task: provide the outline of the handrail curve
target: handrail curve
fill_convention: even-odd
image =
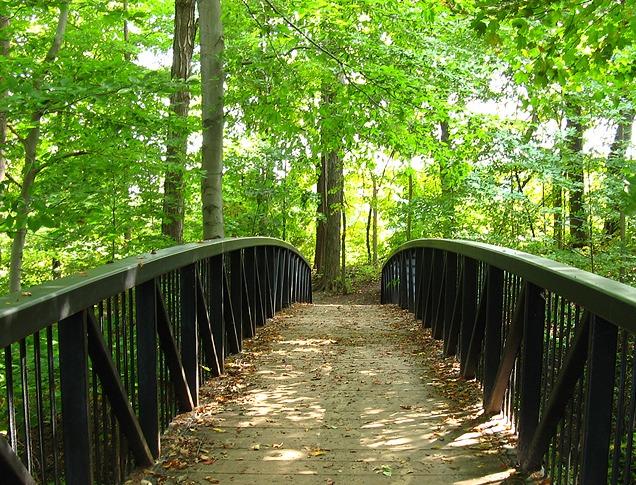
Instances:
[[[440,239],[421,239],[408,242],[395,250],[383,265],[381,281],[381,303],[396,303],[412,312],[425,328],[431,328],[432,337],[443,341],[443,357],[457,357],[461,377],[481,382],[484,410],[488,413],[503,413],[517,434],[517,459],[522,470],[529,473],[543,468],[551,483],[636,483],[636,320],[636,288],[551,260],[519,251],[471,241]]]

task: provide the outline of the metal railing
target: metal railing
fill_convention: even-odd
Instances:
[[[252,337],[273,313],[295,302],[311,302],[311,267],[290,244],[271,238],[239,238],[177,246],[105,266],[74,276],[53,281],[27,291],[19,297],[0,298],[0,429],[0,483],[60,483],[84,485],[94,483],[121,483],[134,467],[151,465],[160,453],[160,435],[177,413],[194,409],[198,404],[200,382],[223,373],[225,357],[241,351],[243,339]]]
[[[396,303],[414,313],[432,332],[434,338],[444,340],[444,356],[456,356],[460,363],[460,374],[467,379],[477,378],[483,388],[483,407],[489,413],[502,413],[513,425],[518,437],[517,454],[520,467],[528,473],[543,468],[553,483],[614,484],[636,483],[634,440],[636,432],[636,288],[546,259],[517,251],[475,242],[425,239],[407,243],[394,252],[383,267],[381,283],[381,303]]]

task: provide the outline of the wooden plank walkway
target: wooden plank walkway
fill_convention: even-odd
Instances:
[[[261,483],[328,484],[350,483],[433,484],[471,484],[500,483],[513,473],[498,442],[487,431],[494,429],[485,417],[478,416],[477,384],[461,382],[449,360],[439,365],[439,348],[407,313],[393,306],[337,304],[327,300],[313,305],[296,305],[270,320],[240,356],[230,359],[226,376],[213,380],[203,392],[203,402],[194,412],[177,417],[163,440],[162,460],[146,474],[142,483],[175,484],[257,484]]]

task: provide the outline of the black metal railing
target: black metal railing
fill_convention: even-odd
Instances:
[[[491,413],[502,413],[513,425],[518,437],[517,453],[520,466],[527,472],[543,468],[553,483],[614,484],[636,483],[634,440],[636,436],[636,289],[608,279],[549,260],[517,251],[474,242],[445,240],[418,240],[407,243],[394,252],[383,267],[381,283],[381,303],[396,303],[414,313],[432,332],[434,338],[444,340],[444,356],[456,356],[460,363],[460,373],[467,379],[477,378],[482,385],[484,410]]]
[[[85,484],[122,482],[134,467],[151,465],[160,452],[160,434],[177,413],[193,409],[198,404],[199,384],[208,377],[223,374],[225,357],[240,351],[244,339],[254,336],[257,328],[276,312],[294,302],[311,302],[311,267],[291,245],[271,238],[241,238],[182,245],[114,263],[71,277],[56,280],[34,288],[18,297],[0,298],[0,347],[4,358],[0,360],[0,483]]]

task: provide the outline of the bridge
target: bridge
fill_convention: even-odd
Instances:
[[[635,480],[634,445],[636,410],[636,288],[529,254],[475,242],[444,240],[416,240],[401,246],[382,267],[379,301],[351,302],[318,295],[313,302],[310,266],[300,253],[286,242],[268,238],[240,238],[190,244],[139,256],[35,287],[18,297],[0,298],[0,346],[4,353],[0,368],[0,475],[3,483],[178,483],[334,483],[497,483],[538,472],[552,483],[631,483]]]

